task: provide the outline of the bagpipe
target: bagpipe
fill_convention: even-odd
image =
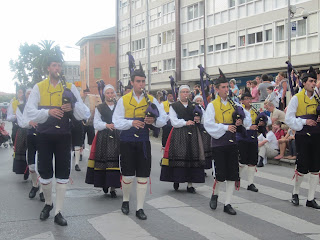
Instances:
[[[128,64],[130,76],[132,75],[136,68],[135,60],[130,51],[127,52],[128,58]],[[128,87],[129,85],[131,89],[133,86],[131,85],[131,81],[129,79],[128,83]]]
[[[300,77],[298,72],[296,70],[292,65],[290,61],[289,60],[285,62],[287,65],[287,70],[288,80],[290,88],[291,96],[295,95],[294,94],[294,90],[293,88],[295,83],[295,79],[291,79],[291,73],[293,70],[295,74],[299,77]],[[293,77],[295,78],[294,75]],[[294,81],[294,85],[293,83]]]
[[[228,94],[227,99],[227,100],[234,109],[235,110],[232,114],[233,124],[236,124],[236,121],[240,119],[241,120],[243,121],[245,117],[245,113],[242,107],[237,105]],[[242,134],[245,138],[246,134],[246,130],[244,126],[242,125],[238,126],[237,127],[237,132]]]
[[[66,81],[66,80],[65,76],[60,74],[57,72],[58,77],[61,83],[63,88],[62,99],[62,105],[71,103],[71,106],[72,110],[75,106],[75,102],[76,104],[77,100],[73,93],[72,93],[71,89],[67,88]],[[71,112],[65,112],[64,115],[70,119],[72,120],[76,120],[75,119],[73,115],[73,110],[69,111]],[[58,124],[54,127],[59,128],[60,128],[59,124]]]
[[[262,133],[264,137],[266,137],[267,129],[266,131],[266,126],[268,121],[268,117],[265,112],[259,112],[252,104],[251,107],[257,116],[255,120],[255,125],[259,126],[258,127],[258,133]]]
[[[96,82],[98,86],[98,92],[101,99],[102,103],[105,102],[105,96],[103,92],[105,85],[104,81],[101,79],[99,80],[96,81]]]
[[[200,65],[199,63],[198,67],[200,70],[200,84],[202,92],[204,103],[206,108],[208,104],[206,93],[207,91],[209,95],[209,90],[211,79],[210,75],[207,73],[206,72],[201,63]],[[215,97],[214,88],[212,83],[212,85],[210,90],[211,96],[212,94],[212,99],[216,98]],[[203,80],[204,74],[206,77],[206,83],[204,86],[204,78]],[[206,89],[205,87],[206,84]]]
[[[174,97],[174,101],[177,101],[178,95],[178,86],[175,80],[172,75],[169,76],[171,88],[173,97]]]

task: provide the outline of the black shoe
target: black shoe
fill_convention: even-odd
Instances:
[[[110,191],[111,198],[117,198],[116,191],[114,190],[115,191]]]
[[[316,209],[320,209],[320,207],[315,200],[314,198],[312,201],[308,201],[307,199],[306,206],[309,207]]]
[[[54,217],[54,222],[59,225],[62,226],[67,226],[67,222],[64,218],[60,212]]]
[[[81,171],[81,170],[78,164],[75,165],[75,170],[77,171]]]
[[[292,197],[291,201],[294,206],[299,206],[299,198],[298,194],[293,194]]]
[[[187,192],[190,193],[196,193],[195,188],[193,187],[189,187],[191,188],[187,187]]]
[[[173,186],[174,190],[176,190],[176,192],[179,188],[179,183],[174,183]]]
[[[124,213],[122,214],[128,215],[129,213],[129,202],[128,201],[124,201],[122,204],[121,211]]]
[[[214,210],[217,208],[217,203],[218,195],[212,195],[211,197],[210,204],[210,208]]]
[[[26,170],[24,174],[24,180],[27,180],[29,177],[29,170]]]
[[[83,155],[81,153],[79,161],[82,161],[83,159]]]
[[[40,217],[41,220],[45,220],[50,216],[50,212],[53,208],[53,203],[51,206],[46,204],[41,212]]]
[[[254,192],[258,192],[258,190],[254,184],[250,184],[247,188],[247,190],[253,191]]]
[[[39,189],[39,187],[32,187],[32,188],[29,193],[29,198],[31,199],[35,197],[37,192]]]
[[[146,220],[147,218],[147,216],[145,214],[143,209],[138,209],[140,210],[136,211],[136,217],[140,219],[141,220]]]
[[[263,158],[260,156],[259,155],[259,160],[257,166],[258,167],[263,167],[264,166],[263,162]]]
[[[205,171],[205,177],[207,177],[207,173]]]
[[[41,202],[45,202],[45,200],[43,192],[42,192],[40,193],[39,194],[40,200]]]
[[[230,204],[229,204],[225,206],[224,207],[224,212],[225,212],[231,215],[236,215],[237,214],[235,210],[234,210]]]
[[[104,193],[107,194],[109,189],[108,187],[104,187],[103,190]]]

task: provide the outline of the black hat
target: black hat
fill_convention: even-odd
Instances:
[[[60,58],[56,55],[51,55],[53,56],[49,56],[47,62],[47,66],[51,66],[49,65],[53,62],[62,63],[62,59]]]
[[[143,70],[143,68],[141,63],[139,60],[139,69],[135,69],[134,71],[131,75],[131,81],[133,81],[136,76],[142,77],[146,78],[146,76]]]
[[[317,79],[317,74],[311,65],[309,69],[307,72],[308,73],[303,74],[301,78],[302,83],[303,82],[306,82],[307,81],[309,77],[315,79]]]
[[[241,100],[244,100],[245,97],[249,97],[252,98],[252,97],[251,93],[245,91],[241,96]]]
[[[228,83],[228,81],[224,74],[219,67],[219,71],[220,75],[214,82],[215,85],[223,83]]]

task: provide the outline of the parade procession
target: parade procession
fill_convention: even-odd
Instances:
[[[115,0],[105,5],[104,12],[113,17],[106,30],[84,30],[95,33],[83,37],[77,33],[75,47],[65,46],[62,39],[44,40],[40,36],[35,43],[20,43],[19,56],[10,58],[9,63],[15,94],[0,93],[1,118],[0,125],[1,186],[0,217],[0,239],[80,239],[138,239],[153,240],[208,239],[212,240],[295,239],[320,239],[320,139],[320,0],[203,0],[160,0]],[[69,58],[68,51],[77,51],[77,59]],[[64,34],[64,38],[74,41],[74,37]]]

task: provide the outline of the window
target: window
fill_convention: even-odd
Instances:
[[[171,3],[164,4],[163,7],[163,13],[165,16],[165,14],[173,12],[175,9],[175,3],[173,2],[169,2]]]
[[[193,56],[198,55],[199,51],[197,50],[189,52],[189,56]]]
[[[299,20],[297,23],[297,36],[302,36],[306,35],[306,19],[301,19],[303,20]]]
[[[200,48],[200,54],[203,54],[204,52],[204,45],[201,45]]]
[[[187,12],[188,10],[188,20],[190,20],[200,17],[204,15],[204,7],[203,2],[200,2],[198,3],[188,7]]]
[[[248,34],[248,45],[256,43],[255,42],[255,33],[251,33],[253,34]]]
[[[187,57],[187,49],[183,49],[182,52],[182,57]]]
[[[228,44],[226,43],[228,42],[223,42],[225,43],[216,44],[215,46],[215,50],[218,51],[225,49],[227,49]]]
[[[175,59],[168,59],[163,61],[163,66],[164,70],[171,70],[175,69]]]
[[[229,0],[229,8],[236,6],[235,5],[235,0]]]
[[[77,71],[77,69],[75,68],[73,68],[73,75],[76,75]]]
[[[213,52],[213,45],[209,45],[211,46],[208,46],[208,52]]]
[[[112,78],[116,78],[116,67],[110,67],[109,74],[111,79]]]
[[[277,41],[281,41],[284,40],[284,25],[280,25],[282,26],[277,26],[276,29],[276,39]]]
[[[158,72],[158,70],[157,66],[155,66],[151,68],[153,74],[154,73]]]
[[[132,51],[135,51],[140,50],[145,48],[145,39],[140,39],[138,40],[132,41]]]
[[[158,34],[158,45],[161,45],[162,41],[162,34],[160,34],[162,33]]]
[[[269,30],[265,30],[265,41],[271,41],[272,39],[272,29],[267,29]]]
[[[100,55],[101,53],[101,44],[95,44],[94,47],[94,51],[95,55]]]
[[[247,1],[245,0],[239,0],[239,5],[242,4],[243,4]]]
[[[256,35],[256,42],[258,43],[263,41],[263,37],[262,32],[257,32]]]
[[[111,42],[109,46],[109,50],[111,54],[117,53],[116,52],[116,43],[115,42]]]
[[[245,46],[245,36],[239,36],[239,46]]]
[[[163,44],[169,43],[175,41],[175,37],[174,30],[169,30],[171,31],[163,32],[162,34],[162,38]]]
[[[101,77],[101,68],[94,68],[94,78],[96,79],[100,79]]]

